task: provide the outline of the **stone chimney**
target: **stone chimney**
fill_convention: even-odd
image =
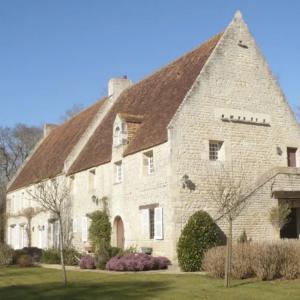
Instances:
[[[56,128],[58,125],[52,124],[44,124],[43,133],[44,138],[48,136],[52,130]]]
[[[108,96],[114,96],[114,98],[116,98],[127,88],[133,85],[133,82],[127,78],[127,76],[126,75],[121,78],[113,78],[109,80],[108,85]]]

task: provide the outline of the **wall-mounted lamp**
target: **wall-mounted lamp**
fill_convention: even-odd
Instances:
[[[99,198],[96,196],[94,195],[91,197],[94,204],[95,203],[98,207],[99,203]]]
[[[194,191],[196,189],[196,185],[190,180],[188,175],[186,173],[181,179],[182,184],[182,188],[184,189],[186,188],[190,190],[190,191]]]

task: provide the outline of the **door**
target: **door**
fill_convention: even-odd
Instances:
[[[124,239],[125,241],[124,234],[124,225],[122,220],[119,216],[116,221],[116,225],[117,241],[117,247],[123,249],[124,247]]]
[[[288,167],[296,167],[296,156],[297,148],[287,148],[287,161]]]
[[[288,220],[287,224],[284,225],[280,232],[280,237],[283,238],[292,239],[296,239],[298,238],[297,225],[297,209],[295,208],[291,208],[291,212],[288,218]]]

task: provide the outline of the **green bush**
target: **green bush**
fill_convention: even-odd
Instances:
[[[0,266],[5,266],[11,264],[13,260],[13,249],[11,247],[4,243],[0,243]]]
[[[81,254],[76,250],[74,248],[64,249],[64,255],[65,265],[72,266],[78,265],[78,262],[79,264],[81,258]]]
[[[109,217],[107,213],[103,211],[96,211],[88,215],[90,216],[91,222],[89,229],[89,239],[91,242],[94,251],[97,252],[99,248],[103,247],[104,246],[100,244],[104,241],[106,245],[110,244],[111,238],[111,229],[112,231],[110,220],[109,222]]]
[[[120,248],[116,247],[110,247],[109,254],[110,258],[117,256],[119,256],[123,254],[124,252],[124,250]]]
[[[24,254],[20,256],[19,257],[17,263],[19,266],[20,267],[32,267],[33,265],[33,260],[32,256],[31,256],[28,254]]]
[[[46,249],[48,250],[43,250],[42,256],[41,258],[41,262],[47,264],[60,264],[60,254],[58,249]]]
[[[215,223],[212,219],[209,214],[203,211],[198,211],[191,216],[184,228],[182,232],[178,242],[177,249],[178,261],[180,266],[183,271],[189,272],[200,271],[203,257],[206,250],[217,245],[218,239],[218,232],[217,227]]]
[[[60,250],[58,249],[46,249],[48,250],[43,250],[42,259],[41,257],[41,262],[47,264],[60,264],[61,262]],[[79,252],[72,248],[68,249],[64,249],[64,259],[65,265],[69,265],[71,266],[78,265],[79,260],[80,262],[81,255]]]
[[[104,270],[107,262],[108,262],[111,257],[110,256],[111,252],[110,254],[111,249],[110,245],[107,241],[103,239],[97,248],[95,255],[95,263],[97,268],[100,269]]]

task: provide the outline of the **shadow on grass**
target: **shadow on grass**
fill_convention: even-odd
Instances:
[[[106,281],[98,284],[78,283],[70,283],[67,288],[63,288],[62,285],[56,282],[55,283],[28,285],[7,286],[7,287],[0,288],[0,299],[10,300],[11,299],[22,299],[26,300],[39,299],[47,300],[48,299],[54,300],[63,299],[123,299],[151,299],[156,297],[159,298],[159,294],[170,289],[168,282],[154,281],[149,282],[131,281],[120,281],[116,282],[112,281]]]

